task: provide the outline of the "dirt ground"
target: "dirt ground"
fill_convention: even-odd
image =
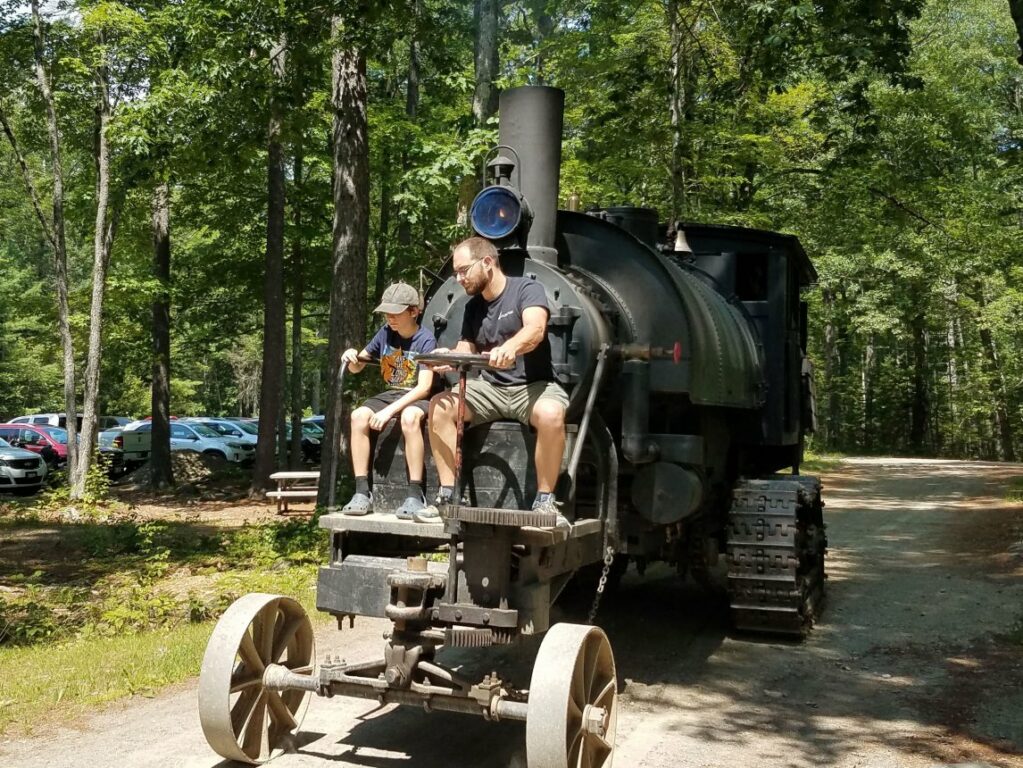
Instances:
[[[604,603],[599,619],[615,649],[621,691],[615,764],[632,768],[718,767],[722,766],[876,768],[951,765],[1023,768],[1023,505],[1004,501],[1005,483],[1023,473],[1023,465],[893,459],[849,459],[824,477],[829,544],[828,605],[812,636],[801,645],[732,634],[722,602],[662,569],[650,568],[643,577],[630,570],[618,592]],[[276,766],[364,766],[370,768],[524,768],[524,727],[517,723],[490,724],[470,717],[391,708],[357,700],[314,698],[301,730],[298,751],[275,760]],[[106,709],[74,728],[58,728],[36,738],[0,744],[0,764],[10,768],[150,768],[211,768],[224,765],[205,744],[196,712],[194,680],[153,699],[131,699]],[[386,622],[359,619],[353,630],[324,630],[317,639],[318,651],[361,661],[379,656]],[[238,507],[207,498],[164,513],[235,519],[268,512],[265,505]],[[515,681],[526,684],[532,648],[522,648],[510,663]]]

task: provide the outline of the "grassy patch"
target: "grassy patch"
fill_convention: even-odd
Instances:
[[[314,616],[316,566],[325,559],[328,540],[314,520],[292,520],[237,527],[139,518],[128,511],[95,506],[71,520],[50,510],[54,500],[46,499],[36,506],[0,503],[0,732],[25,731],[41,719],[68,718],[94,705],[128,695],[147,694],[196,674],[214,621],[232,601],[249,592],[279,593],[299,599]]]
[[[0,734],[10,731],[29,734],[43,723],[73,718],[99,704],[130,695],[152,696],[164,687],[196,675],[217,615],[237,597],[249,592],[283,593],[299,600],[315,620],[315,566],[306,565],[272,570],[249,570],[216,574],[204,582],[200,592],[192,591],[185,601],[203,607],[194,617],[202,619],[195,622],[184,621],[150,630],[111,635],[100,634],[95,628],[63,642],[40,642],[20,647],[0,647]]]
[[[13,728],[30,734],[43,718],[70,719],[97,704],[133,694],[151,695],[163,686],[196,675],[213,622],[169,628],[137,635],[84,638],[65,643],[0,649],[0,734]]]
[[[1015,477],[1010,480],[1005,496],[1006,500],[1017,502],[1023,502],[1023,477]]]
[[[804,458],[800,466],[801,473],[822,473],[835,470],[839,465],[844,457],[842,454],[832,453],[818,453],[808,449],[804,454]]]

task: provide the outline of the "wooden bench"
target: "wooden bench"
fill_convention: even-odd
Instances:
[[[308,499],[315,500],[318,494],[320,471],[281,471],[270,474],[270,478],[277,483],[277,490],[267,492],[265,497],[277,499],[277,514],[287,514],[289,500]]]

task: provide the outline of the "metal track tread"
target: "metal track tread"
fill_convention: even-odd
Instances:
[[[728,586],[733,622],[737,629],[803,638],[807,635],[823,602],[824,592],[826,540],[822,515],[821,486],[819,478],[808,476],[779,476],[762,479],[741,479],[735,489],[727,526]]]

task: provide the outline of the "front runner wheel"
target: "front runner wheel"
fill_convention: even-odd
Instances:
[[[311,675],[313,671],[314,645],[311,621],[300,604],[291,598],[253,592],[235,601],[220,618],[208,643],[201,667],[199,687],[199,713],[203,732],[210,746],[222,757],[252,764],[262,764],[289,745],[303,718],[309,699],[309,692],[300,690],[270,691],[263,685],[263,672],[269,664],[279,664],[298,674]]]
[[[550,629],[542,642],[531,677],[527,712],[526,739],[528,768],[611,768],[617,720],[617,685],[615,665],[610,643],[602,630],[593,626],[559,623]]]

